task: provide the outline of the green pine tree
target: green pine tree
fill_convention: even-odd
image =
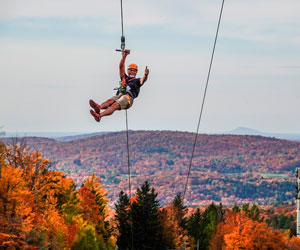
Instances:
[[[244,203],[242,207],[242,211],[244,211],[248,216],[250,218],[253,220],[260,222],[264,221],[264,218],[260,216],[260,210],[258,206],[259,205],[253,204],[251,208],[250,209],[250,204],[248,203],[245,204]]]
[[[119,197],[116,204],[115,203],[116,213],[115,218],[117,223],[117,227],[119,234],[117,240],[117,245],[120,250],[125,250],[132,249],[131,244],[131,238],[132,240],[131,233],[131,222],[129,212],[130,214],[130,207],[129,198],[127,194],[122,191],[119,193]]]
[[[193,238],[192,242],[195,244],[196,243],[198,239],[199,241],[200,250],[207,250],[209,246],[209,243],[213,234],[215,231],[218,224],[222,221],[223,221],[224,215],[224,211],[222,205],[216,206],[213,202],[211,205],[210,204],[202,214],[199,209],[189,218],[188,223],[188,229],[189,235]]]
[[[187,212],[187,208],[188,207],[184,206],[183,199],[183,195],[182,197],[181,193],[177,193],[177,194],[174,199],[172,203],[173,207],[176,211],[175,211],[177,216],[176,216],[178,221],[181,228],[186,229],[186,225],[187,221],[185,217],[185,216]]]
[[[201,222],[203,221],[203,217],[201,212],[199,208],[197,208],[196,212],[191,215],[187,222],[187,227],[189,236],[191,237],[190,242],[193,250],[195,248],[198,240],[203,243],[205,239],[204,238],[205,236],[203,232],[204,231],[204,227],[205,225]]]
[[[239,213],[241,211],[240,207],[236,204],[235,204],[232,209],[232,212],[237,213]]]
[[[166,249],[163,242],[162,235],[162,227],[160,223],[160,219],[158,211],[160,205],[157,199],[157,194],[153,188],[150,189],[149,183],[147,181],[142,185],[141,189],[137,189],[137,201],[133,203],[131,207],[133,226],[133,249],[138,250],[162,250]]]

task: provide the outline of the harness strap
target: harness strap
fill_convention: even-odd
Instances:
[[[124,77],[121,81],[120,83],[120,87],[119,88],[115,88],[121,92],[121,93],[126,94],[128,92],[132,97],[132,92],[131,94],[128,90],[126,93],[126,85],[130,82],[136,79],[135,77],[130,79],[127,78],[129,77]]]
[[[135,77],[130,79],[127,78],[127,83],[128,83],[136,79]]]
[[[129,95],[127,94],[125,95],[128,101],[129,105],[131,105],[131,101]]]

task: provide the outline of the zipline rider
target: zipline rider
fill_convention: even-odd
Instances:
[[[149,71],[148,67],[146,66],[143,78],[136,78],[136,73],[137,75],[138,68],[136,64],[130,64],[127,69],[127,75],[125,72],[125,66],[124,66],[126,58],[130,53],[130,50],[124,50],[120,63],[119,67],[121,82],[116,95],[99,105],[95,102],[93,100],[89,100],[89,104],[94,110],[91,109],[90,112],[97,122],[99,122],[103,116],[108,116],[114,113],[115,110],[128,109],[132,106],[134,99],[138,97],[140,91],[140,87],[145,83],[148,77]],[[106,110],[100,113],[101,109],[105,109]]]

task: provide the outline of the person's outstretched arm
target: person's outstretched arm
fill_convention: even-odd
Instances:
[[[145,84],[144,83],[144,81],[145,83],[148,78],[149,71],[148,66],[146,66],[144,75],[140,80],[141,85]]]
[[[125,76],[125,61],[128,54],[130,54],[130,50],[124,50],[119,66],[120,76],[123,79]]]

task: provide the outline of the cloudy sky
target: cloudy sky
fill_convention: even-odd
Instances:
[[[121,27],[120,22],[120,0],[87,0],[0,0],[0,125],[8,132],[34,131],[89,132],[125,130],[125,111],[117,112],[112,116],[103,118],[100,123],[96,123],[89,113],[88,99],[92,98],[100,103],[115,94],[113,88],[118,85],[118,68],[120,53],[114,51],[120,46]],[[200,131],[207,133],[226,131],[243,126],[267,132],[300,133],[300,29],[300,0],[225,0],[225,5]],[[174,0],[124,0],[124,28],[126,39],[126,47],[131,50],[126,63],[137,63],[140,69],[138,73],[142,76],[145,65],[149,65],[150,73],[149,78],[128,114],[130,129],[196,131],[197,123],[221,4],[221,0],[182,1]]]

